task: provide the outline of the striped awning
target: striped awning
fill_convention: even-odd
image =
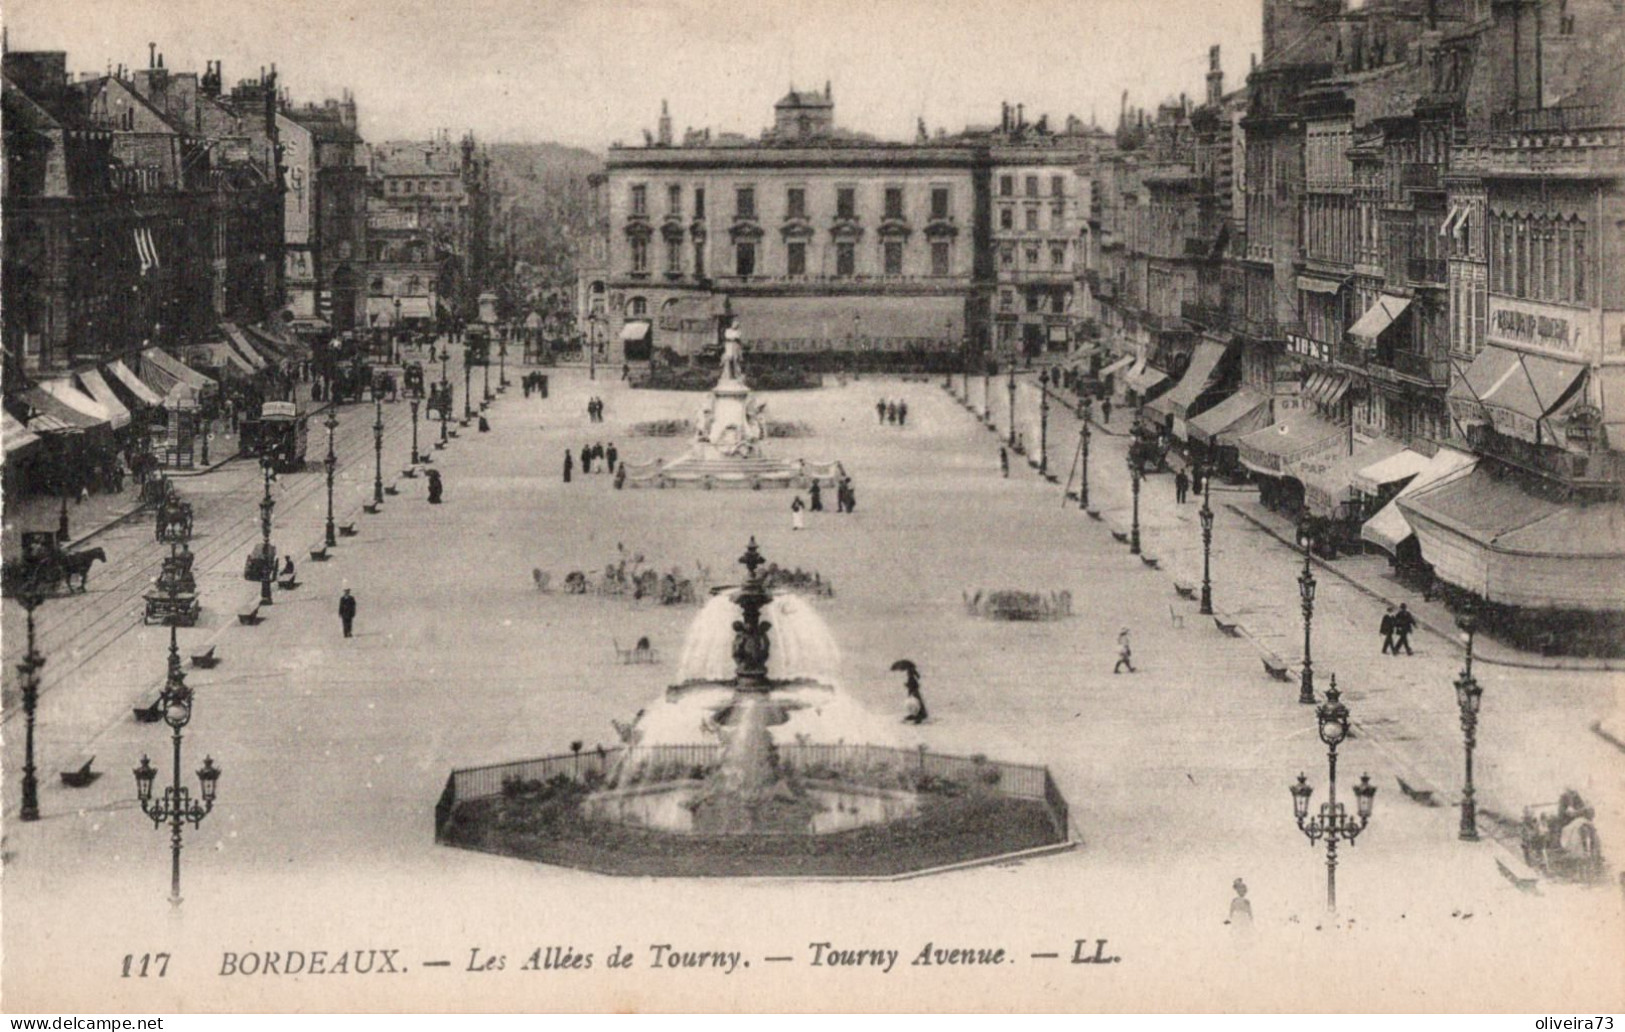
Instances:
[[[1126,355],[1119,358],[1102,368],[1098,375],[1102,377],[1113,375],[1118,373],[1135,362],[1135,356],[1131,355]]]
[[[222,323],[221,327],[229,341],[241,356],[256,370],[265,368],[270,364],[251,343],[242,328],[232,323]]]
[[[4,455],[9,458],[13,454],[39,442],[39,436],[28,429],[20,422],[7,413],[0,412],[3,421],[0,425],[0,435],[3,439]]]
[[[162,402],[161,397],[156,393],[120,360],[113,360],[106,368],[139,402],[158,407]]]
[[[1249,388],[1243,387],[1211,408],[1190,419],[1188,425],[1189,437],[1205,444],[1211,444],[1222,435],[1227,439],[1221,443],[1234,443],[1234,438],[1261,427],[1268,419],[1269,397]]]
[[[97,402],[108,415],[111,426],[116,429],[126,426],[132,421],[130,412],[117,397],[102,377],[99,371],[93,369],[77,373],[77,379],[82,388]]]
[[[1382,293],[1378,299],[1356,322],[1348,332],[1349,336],[1366,346],[1375,346],[1377,339],[1395,323],[1407,310],[1411,299]]]
[[[65,434],[80,433],[97,426],[107,425],[107,420],[92,417],[66,404],[39,386],[33,386],[23,391],[20,396],[28,406],[31,413],[27,421],[27,429],[38,434]]]
[[[1257,473],[1277,477],[1290,475],[1289,466],[1292,461],[1311,455],[1336,449],[1344,439],[1346,430],[1306,411],[1299,411],[1281,418],[1278,422],[1241,437],[1237,442],[1238,456],[1243,465]]]
[[[1401,544],[1414,533],[1399,505],[1399,500],[1421,491],[1433,484],[1474,467],[1478,460],[1474,456],[1442,447],[1397,495],[1362,526],[1361,535],[1362,539],[1378,546],[1390,554],[1397,554]]]
[[[111,416],[107,409],[74,383],[71,377],[41,381],[38,386],[52,397],[88,421],[87,426],[96,426],[112,423]]]
[[[1302,393],[1302,397],[1317,403],[1324,409],[1334,408],[1350,387],[1349,379],[1339,374],[1326,372],[1313,372],[1305,383]]]

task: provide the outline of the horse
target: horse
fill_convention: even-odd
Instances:
[[[74,590],[72,584],[73,577],[78,576],[80,580],[79,593],[86,592],[88,585],[88,574],[94,562],[107,560],[104,548],[96,547],[83,551],[65,554],[62,558],[61,563],[63,572],[64,586],[70,591]]]

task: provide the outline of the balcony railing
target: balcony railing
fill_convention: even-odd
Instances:
[[[1428,354],[1399,350],[1386,356],[1374,357],[1375,363],[1390,368],[1400,375],[1426,384],[1442,386],[1448,385],[1450,377],[1449,359],[1443,356],[1437,357]]]
[[[1447,282],[1447,261],[1443,258],[1412,257],[1406,261],[1406,272],[1408,281],[1415,284],[1442,285]]]
[[[1440,188],[1442,166],[1435,163],[1407,163],[1401,168],[1400,184],[1402,188],[1413,189],[1436,190]]]
[[[1607,121],[1601,105],[1592,104],[1496,112],[1491,113],[1491,132],[1568,131],[1597,126]]]
[[[1233,318],[1232,314],[1222,308],[1184,301],[1181,306],[1181,314],[1183,319],[1189,322],[1198,324],[1209,329],[1222,330],[1230,328]]]
[[[1285,338],[1286,328],[1276,320],[1267,318],[1257,318],[1248,316],[1235,320],[1235,326],[1246,334],[1259,340],[1281,340]]]

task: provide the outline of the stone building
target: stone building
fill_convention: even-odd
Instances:
[[[370,187],[375,221],[383,210],[403,213],[398,226],[410,225],[415,238],[381,242],[387,250],[427,248],[417,261],[437,262],[435,310],[431,317],[466,321],[477,317],[477,295],[493,274],[492,227],[497,224],[490,180],[490,162],[470,133],[454,143],[449,132],[442,131],[427,141],[391,141],[372,147],[369,163]],[[392,307],[392,297],[372,295],[373,306]]]
[[[366,223],[354,217],[358,205],[364,205],[363,145],[354,98],[347,93],[340,99],[329,99],[319,104],[291,105],[284,96],[278,115],[287,185],[284,222],[285,272],[288,288],[287,317],[292,326],[319,336],[332,330],[347,331],[366,324],[356,285],[365,277]]]

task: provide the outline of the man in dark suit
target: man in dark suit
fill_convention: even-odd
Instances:
[[[352,637],[352,629],[357,610],[357,601],[349,588],[343,590],[338,609],[343,628],[343,637],[348,638]]]

